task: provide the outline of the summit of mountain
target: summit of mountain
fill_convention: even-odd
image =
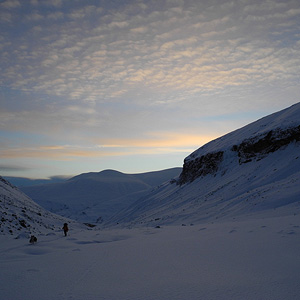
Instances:
[[[113,215],[119,210],[126,207],[156,187],[167,181],[179,176],[182,168],[172,168],[166,170],[135,174],[127,174],[113,170],[106,170],[99,172],[94,172],[84,173],[73,177],[63,182],[57,183],[23,187],[21,189],[41,206],[50,211],[75,220],[92,223],[100,223]]]

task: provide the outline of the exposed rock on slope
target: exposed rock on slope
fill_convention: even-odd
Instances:
[[[261,136],[256,137],[244,140],[241,144],[232,146],[232,150],[238,152],[239,160],[240,163],[246,163],[252,161],[252,159],[262,159],[268,154],[276,151],[292,142],[300,141],[300,126],[295,127],[282,130],[281,128],[277,128],[268,132]]]
[[[198,157],[193,160],[186,161],[183,166],[183,170],[178,181],[179,184],[183,184],[185,183],[194,181],[198,177],[216,173],[220,164],[223,159],[224,152],[222,151],[218,151],[220,152],[211,153]]]
[[[184,163],[183,170],[178,181],[180,185],[193,181],[197,178],[209,174],[215,174],[218,170],[220,165],[224,158],[224,152],[232,151],[238,154],[240,164],[249,162],[254,159],[259,160],[263,158],[268,154],[276,151],[292,142],[300,141],[300,116],[296,117],[295,111],[299,104],[289,108],[291,116],[290,120],[283,119],[282,114],[287,118],[287,111],[285,110],[259,120],[243,128],[224,136],[205,145],[197,150],[185,159]],[[270,129],[272,123],[277,127]],[[280,119],[283,123],[280,124]],[[234,143],[236,138],[236,143]],[[228,154],[232,156],[233,154]]]
[[[35,203],[27,196],[14,186],[0,176],[0,210],[1,214],[0,227],[0,234],[8,234],[16,237],[24,234],[27,238],[31,234],[46,234],[56,230],[60,230],[62,224],[68,220],[50,213],[45,210]]]
[[[253,160],[260,160],[270,153],[278,150],[282,147],[286,146],[291,143],[300,141],[300,126],[296,126],[296,127],[285,129],[278,128],[264,133],[258,136],[243,140],[240,144],[232,146],[230,150],[238,154],[240,164],[247,163]],[[184,162],[183,170],[178,181],[179,185],[194,181],[196,178],[210,174],[215,174],[218,170],[224,156],[224,151],[220,151],[216,152],[212,152],[193,159],[189,159]]]

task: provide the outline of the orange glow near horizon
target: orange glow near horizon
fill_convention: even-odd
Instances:
[[[10,159],[23,157],[32,158],[41,158],[53,160],[71,160],[76,157],[95,157],[116,156],[141,155],[160,154],[164,153],[183,152],[190,152],[200,147],[214,138],[210,136],[191,135],[167,133],[154,133],[152,138],[146,139],[111,139],[101,140],[101,144],[92,147],[76,146],[68,145],[64,146],[58,145],[54,145],[26,148],[28,147],[5,150],[0,150],[1,157]]]
[[[109,148],[170,148],[184,148],[199,147],[212,140],[216,138],[215,136],[209,136],[185,134],[167,133],[161,133],[153,133],[149,134],[151,138],[145,139],[108,139],[100,141],[100,147]]]

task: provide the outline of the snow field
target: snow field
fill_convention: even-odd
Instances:
[[[211,300],[224,299],[232,300],[299,299],[300,295],[300,216],[291,216],[242,221],[213,223],[190,226],[168,226],[160,228],[110,229],[103,231],[71,229],[70,236],[64,238],[62,232],[55,232],[50,235],[38,236],[38,244],[30,245],[26,239],[10,239],[6,236],[1,236],[0,251],[0,300],[40,299],[83,300],[105,299],[110,300],[172,300],[181,299],[193,300],[200,299]]]

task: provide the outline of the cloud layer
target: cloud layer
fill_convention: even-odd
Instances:
[[[184,135],[198,136],[200,141],[205,140],[205,136],[217,136],[220,132],[217,119],[209,131],[202,127],[209,123],[206,118],[224,115],[232,115],[257,112],[259,116],[275,108],[283,106],[280,92],[288,97],[286,105],[298,101],[300,65],[300,6],[298,1],[290,0],[286,1],[272,0],[261,1],[235,0],[198,1],[194,0],[134,1],[109,1],[33,0],[29,1],[8,0],[0,2],[0,22],[3,29],[0,39],[1,97],[0,125],[3,132],[31,134],[31,146],[37,147],[66,144],[95,147],[111,139],[112,143],[130,145],[136,139],[137,150],[142,143],[147,147],[153,145],[159,147],[160,141],[149,138],[149,133],[162,131],[175,138],[163,146],[177,150],[177,141],[182,138],[187,150],[196,145],[189,139],[183,139]],[[224,132],[250,120],[252,115],[242,122],[222,124]],[[10,152],[12,140],[5,142],[4,151]],[[18,150],[23,146],[17,143]]]

